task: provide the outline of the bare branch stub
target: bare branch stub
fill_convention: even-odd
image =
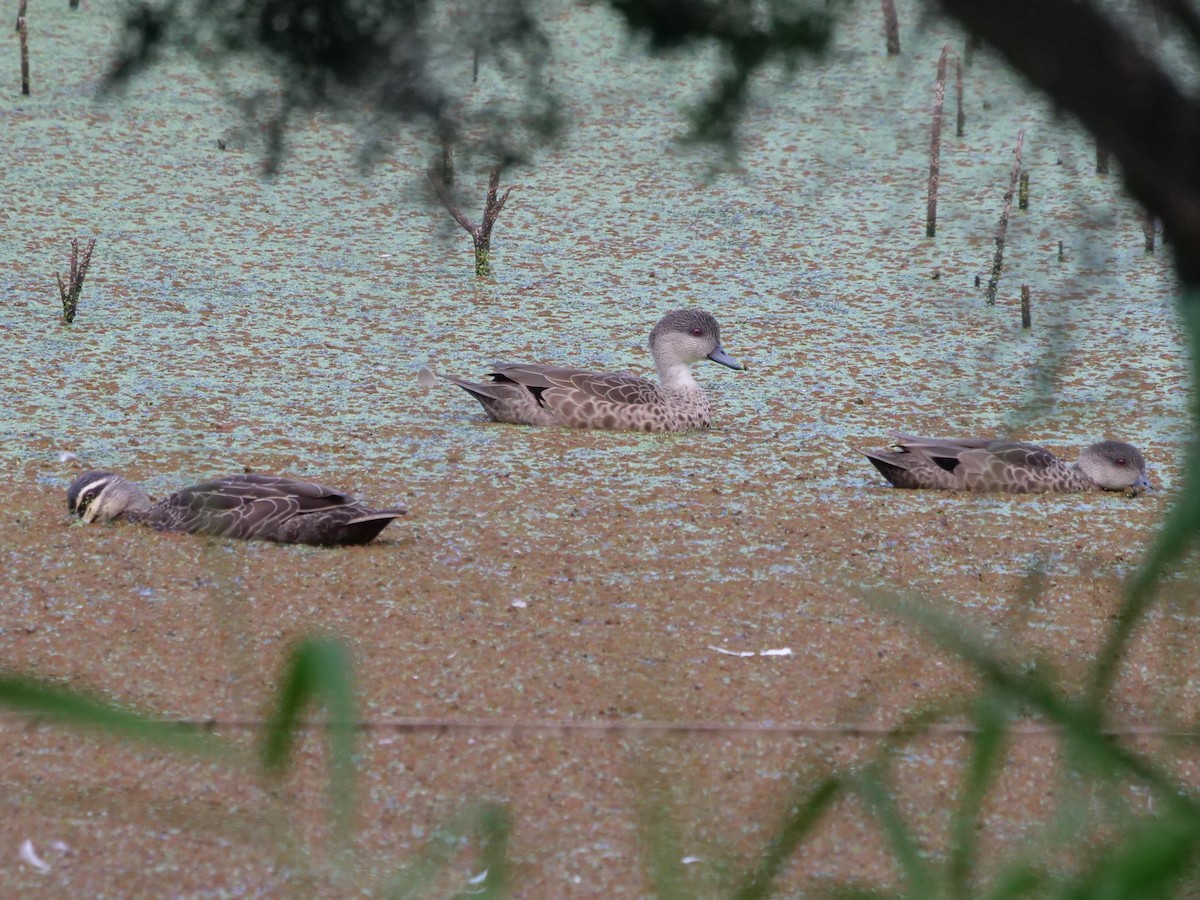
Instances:
[[[438,172],[431,168],[427,172],[430,181],[439,199],[455,220],[475,238],[476,227],[453,201],[448,188]]]
[[[72,239],[72,250],[68,284],[64,285],[63,281],[59,273],[55,273],[63,308],[63,322],[71,325],[77,312],[78,302],[97,239],[91,238],[80,260],[78,239]]]
[[[1156,241],[1156,217],[1147,210],[1143,216],[1144,250],[1148,253],[1154,253]]]
[[[505,205],[511,190],[511,186],[506,190],[503,196],[497,199],[500,173],[499,168],[492,168],[489,179],[489,186],[486,198],[481,227],[482,236],[484,240],[490,239],[490,234],[495,222]]]
[[[1011,211],[1012,201],[1017,189],[1021,166],[1024,133],[1022,129],[1018,134],[1015,152],[1015,157],[1008,190],[1005,192],[1002,212],[996,235],[996,251],[991,275],[987,289],[987,306],[995,305],[996,294],[1001,273],[1007,226]]]
[[[938,63],[934,100],[927,202],[927,219],[926,236],[932,238],[936,233],[937,201],[940,173],[940,151],[942,116],[945,90],[945,77],[949,48],[948,44],[943,47]]]
[[[961,57],[956,57],[956,137],[960,138],[964,136],[965,128],[965,115],[963,103],[964,96],[963,85],[963,63]]]
[[[898,30],[898,18],[894,0],[881,0],[883,14],[885,26],[887,52],[889,56],[899,55],[901,51]]]
[[[1021,285],[1021,313],[1022,327],[1025,329],[1031,329],[1031,294],[1029,286],[1026,284]]]
[[[28,97],[31,93],[30,86],[30,79],[28,37],[26,18],[26,11],[27,5],[26,0],[20,0],[16,22],[16,30],[19,36],[21,80],[21,94]]]
[[[483,278],[491,276],[490,255],[490,241],[491,233],[496,221],[504,207],[512,188],[508,187],[502,196],[498,196],[500,172],[499,166],[493,168],[490,173],[489,184],[480,225],[473,224],[454,202],[450,194],[448,186],[437,170],[439,166],[435,165],[428,169],[427,174],[440,200],[456,221],[471,235],[474,245],[476,261],[476,276]],[[443,156],[442,172],[447,171]]]

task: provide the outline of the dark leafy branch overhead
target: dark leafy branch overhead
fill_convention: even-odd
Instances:
[[[765,3],[749,0],[610,0],[610,5],[622,15],[632,30],[645,36],[654,50],[662,53],[715,41],[725,51],[726,65],[706,98],[691,116],[696,139],[727,142],[735,136],[737,119],[744,105],[750,77],[764,65],[775,60],[792,70],[803,54],[819,54],[827,48],[835,20],[829,4],[787,0],[769,0]]]
[[[1091,4],[1077,0],[937,0],[942,9],[995,48],[1035,85],[1076,117],[1119,160],[1131,194],[1163,219],[1164,227],[1177,244],[1176,263],[1181,277],[1192,285],[1200,284],[1200,100],[1184,91],[1132,35]],[[1176,4],[1153,0],[1170,8]]]
[[[121,42],[106,77],[106,88],[115,91],[170,51],[184,51],[219,72],[236,57],[250,58],[280,85],[273,105],[256,96],[245,100],[246,109],[273,109],[267,131],[281,133],[291,113],[321,109],[397,123],[426,125],[435,139],[452,142],[468,131],[478,148],[507,159],[523,159],[532,147],[554,138],[561,124],[555,99],[545,87],[543,76],[550,44],[525,0],[494,0],[485,4],[463,0],[141,0],[126,13]],[[468,100],[479,65],[492,65],[505,81],[504,108],[474,109]]]

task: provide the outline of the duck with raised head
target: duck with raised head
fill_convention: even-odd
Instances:
[[[896,487],[986,492],[1033,493],[1127,490],[1138,492],[1149,488],[1145,460],[1140,450],[1127,443],[1105,440],[1085,448],[1075,463],[1066,463],[1044,448],[1033,444],[1009,440],[921,438],[907,435],[895,435],[891,449],[865,452],[871,463]]]
[[[651,330],[649,342],[659,377],[659,383],[624,372],[610,373],[539,364],[496,364],[488,375],[492,381],[480,383],[449,375],[443,376],[475,397],[492,420],[513,424],[656,432],[677,432],[710,427],[710,405],[706,396],[691,374],[691,365],[707,359],[738,371],[745,368],[722,349],[718,321],[708,312],[694,309],[670,312]],[[431,381],[434,373],[424,368],[419,377],[424,385]]]
[[[391,521],[407,512],[404,508],[371,509],[346,493],[318,484],[270,474],[231,475],[186,488],[155,502],[138,485],[113,472],[94,470],[75,477],[68,489],[68,511],[88,523],[121,520],[145,524],[162,531],[329,546],[366,544],[375,538]]]

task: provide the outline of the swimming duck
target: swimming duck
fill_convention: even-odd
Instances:
[[[667,313],[651,331],[649,342],[658,373],[659,383],[624,372],[607,373],[539,364],[496,364],[490,373],[491,383],[478,383],[454,376],[443,376],[475,397],[492,420],[513,424],[656,432],[691,430],[710,427],[710,402],[691,374],[691,364],[707,359],[739,371],[745,368],[722,349],[718,321],[707,312],[693,309]],[[424,368],[418,377],[422,384],[433,382],[435,374]]]
[[[1108,490],[1144,490],[1149,488],[1144,457],[1139,450],[1127,443],[1108,441],[1093,444],[1082,451],[1077,462],[1068,464],[1040,446],[1016,441],[984,439],[941,439],[896,435],[892,449],[864,453],[873,465],[896,487],[1011,493],[1070,492]]]
[[[68,511],[81,517],[85,523],[105,522],[117,519],[145,524],[162,531],[320,545],[366,544],[376,537],[393,519],[406,513],[405,508],[371,509],[345,493],[318,484],[270,474],[242,474],[211,480],[182,490],[155,502],[136,484],[113,472],[94,470],[75,477],[68,489]]]

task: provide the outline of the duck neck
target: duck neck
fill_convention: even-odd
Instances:
[[[677,360],[663,360],[657,352],[654,356],[660,384],[663,390],[670,393],[684,393],[697,392],[701,389],[691,374],[691,365]]]
[[[120,516],[130,522],[141,522],[147,519],[153,507],[153,501],[138,487],[134,486],[134,493],[131,497],[129,502]]]
[[[1081,466],[1079,461],[1063,466],[1070,479],[1073,487],[1089,490],[1096,490],[1100,488],[1087,474]]]

